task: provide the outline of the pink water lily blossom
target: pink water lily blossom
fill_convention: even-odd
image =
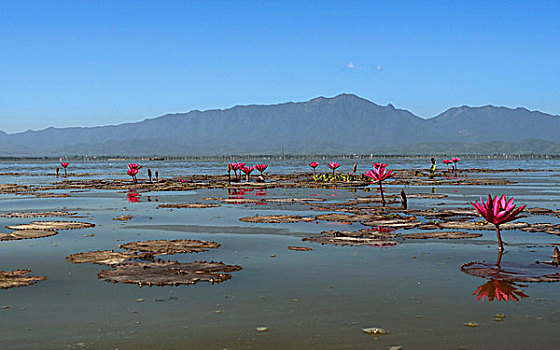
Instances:
[[[379,167],[385,168],[389,165],[384,163],[378,162],[374,162],[373,164],[373,168],[381,168]]]
[[[341,165],[336,162],[330,162],[328,165],[331,170],[332,168],[333,174],[334,177],[335,171],[336,169],[340,167],[340,166]]]
[[[134,183],[136,183],[136,176],[138,173],[140,171],[134,168],[130,168],[128,169],[127,170],[127,174],[132,177]]]
[[[309,165],[309,166],[313,168],[313,174],[315,177],[316,173],[316,168],[319,164],[318,162],[312,161],[314,162],[310,162]]]
[[[477,201],[471,202],[471,204],[479,214],[483,217],[490,223],[494,224],[496,228],[499,250],[503,252],[503,245],[500,232],[499,225],[517,219],[519,214],[526,206],[526,204],[516,209],[516,205],[513,203],[514,199],[513,196],[507,201],[505,195],[493,197],[489,194],[486,203],[480,196],[480,203]]]
[[[449,171],[449,164],[452,163],[452,160],[448,159],[444,159],[443,161],[444,165],[445,163],[447,167],[447,171]]]
[[[382,186],[382,181],[387,179],[393,177],[394,175],[392,170],[387,171],[386,167],[387,165],[383,163],[374,163],[373,169],[368,171],[364,175],[372,179],[373,183],[378,182],[382,200],[382,206],[385,206],[385,201]]]
[[[246,181],[249,182],[250,175],[251,173],[255,168],[252,166],[249,167],[245,166],[240,169],[246,174]]]
[[[61,166],[64,168],[65,176],[67,176],[67,168],[69,164],[69,162],[61,162]]]
[[[454,171],[458,170],[457,169],[457,163],[462,160],[461,159],[457,157],[452,157],[451,160],[452,161],[454,165],[453,166]]]
[[[261,173],[261,176],[266,169],[267,169],[268,165],[269,164],[257,164],[253,167]]]
[[[128,166],[129,170],[130,169],[140,170],[142,167],[142,165],[133,163],[129,163]]]

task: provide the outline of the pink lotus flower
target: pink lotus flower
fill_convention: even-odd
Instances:
[[[449,171],[449,164],[453,162],[451,161],[453,160],[445,159],[443,161],[444,165],[445,163],[447,167],[447,171]]]
[[[255,168],[251,166],[251,167],[244,166],[241,170],[246,174],[246,181],[249,182],[250,175],[251,173],[254,169]]]
[[[316,172],[316,168],[319,164],[318,162],[312,161],[314,162],[310,162],[309,165],[309,166],[313,168],[313,174],[315,177]]]
[[[381,168],[379,167],[385,168],[389,165],[384,163],[379,162],[379,163],[374,162],[373,165],[374,168]]]
[[[130,169],[140,170],[143,167],[140,164],[130,163],[128,165],[129,170]]]
[[[512,197],[507,202],[504,194],[500,197],[496,196],[493,199],[489,193],[487,202],[482,201],[484,200],[480,196],[480,203],[476,201],[470,203],[479,214],[485,218],[489,223],[493,223],[496,228],[499,250],[503,251],[503,244],[501,238],[499,226],[500,224],[515,220],[519,214],[526,206],[526,204],[518,208],[513,204],[514,198]]]
[[[130,168],[128,169],[127,170],[127,174],[132,177],[134,183],[136,183],[136,176],[138,173],[140,171],[134,168]]]
[[[389,178],[393,177],[394,175],[392,170],[387,171],[386,168],[387,165],[383,163],[374,163],[374,168],[365,173],[364,175],[372,179],[373,183],[378,182],[382,200],[382,206],[385,206],[385,201],[382,186],[382,181]]]
[[[335,171],[336,169],[340,167],[340,166],[341,165],[336,162],[330,162],[328,165],[331,170],[332,168],[333,174],[334,177]]]
[[[452,159],[451,157],[451,161],[454,163],[453,168],[455,172],[457,169],[457,164],[460,160],[461,162],[461,159],[457,157],[453,157]]]
[[[241,162],[237,162],[235,163],[231,163],[230,166],[231,170],[233,170],[237,180],[238,179],[240,178],[241,171],[239,171],[239,176],[237,172],[237,171],[242,169],[244,165],[245,164]]]
[[[519,298],[529,298],[523,291],[517,289],[515,283],[507,281],[496,279],[492,279],[480,286],[473,292],[473,295],[478,295],[477,299],[484,301],[485,298],[487,298],[488,302],[493,301],[495,298],[499,301],[507,301],[511,300],[515,301],[519,301]]]
[[[69,162],[61,162],[61,166],[64,168],[65,176],[67,176],[67,168],[69,164]]]
[[[261,173],[261,176],[266,169],[267,169],[268,165],[269,164],[258,164],[253,167]]]

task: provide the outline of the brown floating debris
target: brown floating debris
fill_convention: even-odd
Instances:
[[[1,217],[16,218],[20,218],[41,217],[64,216],[72,216],[78,214],[74,212],[62,211],[47,211],[45,212],[14,212],[1,215],[0,214]]]
[[[13,271],[0,271],[0,288],[5,289],[16,287],[31,285],[36,283],[39,281],[48,279],[44,276],[25,276],[32,272],[29,270],[18,270]]]
[[[480,230],[482,229],[487,230],[495,230],[495,226],[485,221],[471,222],[473,221],[448,221],[446,222],[442,222],[437,224],[438,228],[455,229]],[[520,222],[510,222],[499,225],[501,230],[517,229],[521,229],[530,225],[528,223]]]
[[[341,236],[316,236],[314,237],[304,238],[301,240],[316,243],[325,244],[329,244],[341,246],[359,246],[363,245],[374,246],[392,246],[398,244],[397,242],[385,238],[379,237],[363,237]]]
[[[360,214],[350,215],[338,213],[331,213],[327,214],[322,214],[315,217],[315,220],[333,221],[338,222],[354,222],[367,220],[371,220],[377,218],[378,216],[369,215],[365,214]]]
[[[474,238],[481,237],[483,234],[473,233],[469,233],[461,231],[439,231],[435,232],[424,232],[414,233],[401,236],[406,239],[457,239]]]
[[[115,283],[119,282],[133,284],[153,286],[180,285],[196,284],[197,282],[202,281],[213,283],[219,283],[231,278],[229,272],[242,270],[241,266],[237,265],[227,265],[221,262],[214,262],[198,261],[190,263],[182,263],[170,261],[158,261],[150,263],[145,263],[141,262],[118,265],[112,270],[106,270],[99,273],[98,278]]]
[[[560,224],[542,223],[536,223],[534,224],[529,224],[528,226],[521,228],[522,231],[531,232],[544,232],[550,234],[560,235]]]
[[[221,206],[218,204],[213,204],[195,203],[180,203],[176,204],[162,204],[158,205],[158,208],[213,208]]]
[[[120,221],[127,221],[132,219],[134,217],[131,215],[120,215],[122,216],[118,216],[114,218],[113,219],[113,220]]]
[[[106,250],[102,251],[97,251],[78,253],[72,254],[66,258],[69,262],[76,263],[91,263],[109,265],[114,265],[122,263],[127,260],[135,256],[135,252],[115,252],[111,250]]]
[[[296,215],[261,215],[263,216],[255,215],[257,216],[240,218],[239,220],[244,222],[261,223],[286,223],[305,222],[309,222],[314,220],[314,218],[304,217],[306,218]]]
[[[67,221],[32,221],[32,224],[11,225],[6,227],[10,229],[17,230],[66,230],[87,228],[96,226],[94,224],[85,222]]]
[[[13,232],[8,234],[4,233],[0,233],[0,241],[16,240],[27,239],[40,238],[52,236],[57,234],[57,231],[51,230],[36,230],[30,229],[28,230],[17,230]]]
[[[416,220],[416,217],[412,216],[411,217],[397,218],[390,218],[385,217],[385,218],[368,221],[362,223],[363,225],[370,226],[382,226],[394,228],[410,229],[418,226],[422,224],[420,221]]]
[[[178,253],[189,253],[202,252],[206,251],[210,248],[215,249],[221,245],[215,242],[210,242],[199,240],[151,240],[149,241],[139,241],[120,245],[120,248],[141,252],[148,252],[157,255],[170,255]]]
[[[555,210],[546,208],[534,207],[532,208],[526,208],[525,211],[535,215],[556,215],[560,214],[560,210]]]
[[[289,246],[288,249],[296,251],[312,251],[312,248],[307,247],[293,246]]]

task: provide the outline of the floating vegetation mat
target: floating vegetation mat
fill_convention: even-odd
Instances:
[[[57,234],[57,231],[51,230],[41,230],[27,229],[25,230],[17,230],[9,234],[5,233],[0,233],[0,241],[18,240],[40,238],[52,236]]]
[[[481,230],[495,230],[495,225],[484,221],[473,222],[469,221],[448,221],[446,222],[442,222],[435,225],[439,228],[454,229]],[[530,225],[524,222],[510,222],[499,225],[501,230],[521,229]],[[430,229],[429,226],[424,226],[420,228],[426,229]]]
[[[535,207],[531,208],[527,208],[524,210],[534,215],[560,215],[560,210],[555,210],[546,208]]]
[[[469,233],[462,231],[439,231],[435,232],[422,232],[409,234],[401,236],[405,239],[458,239],[475,238],[483,236],[482,234],[474,233]]]
[[[65,230],[80,229],[94,227],[95,224],[85,222],[67,221],[32,221],[32,223],[28,224],[14,225],[6,226],[7,228],[15,230]]]
[[[32,272],[29,270],[21,270],[20,269],[13,271],[0,271],[0,288],[5,289],[16,287],[32,285],[40,281],[48,279],[46,276],[25,276]]]
[[[542,232],[550,234],[560,235],[560,224],[542,223],[534,223],[536,224],[531,224],[525,227],[521,228],[522,231],[531,232]]]
[[[338,236],[334,237],[326,236],[318,236],[314,237],[304,238],[303,241],[308,241],[314,243],[326,244],[330,244],[340,246],[359,246],[363,245],[374,246],[392,246],[398,244],[397,242],[383,238],[354,237],[348,236]]]
[[[560,282],[560,268],[545,264],[517,265],[519,264],[500,264],[499,266],[492,264],[488,264],[480,262],[471,262],[461,266],[461,271],[473,276],[491,279],[497,279],[502,281],[517,282]]]
[[[387,232],[383,229],[380,231],[369,229],[362,229],[358,231],[337,231],[333,230],[329,231],[323,231],[321,236],[316,236],[302,239],[303,241],[307,241],[315,243],[328,244],[343,246],[349,245],[354,246],[366,245],[373,246],[391,246],[400,243],[395,240],[397,235]]]
[[[132,219],[134,217],[131,215],[122,215],[118,216],[114,218],[113,219],[113,220],[120,221],[127,221]]]
[[[176,204],[162,204],[158,205],[158,208],[211,208],[220,207],[220,205],[218,204],[214,204],[194,203],[180,203]]]
[[[16,218],[21,218],[42,217],[66,216],[72,216],[78,214],[74,212],[62,211],[47,211],[45,212],[14,212],[0,215],[1,217]]]
[[[307,217],[303,217],[296,215],[258,215],[251,217],[245,217],[238,219],[243,222],[260,223],[286,223],[305,222],[309,222],[314,221],[314,218]]]
[[[152,240],[148,241],[139,241],[120,245],[120,248],[140,252],[148,252],[157,255],[170,255],[178,253],[192,253],[208,251],[208,249],[216,249],[220,247],[220,243],[198,240]]]
[[[313,249],[308,247],[294,246],[289,246],[288,248],[289,250],[300,251],[312,251]]]
[[[231,278],[230,272],[242,270],[242,267],[238,265],[227,265],[221,262],[215,262],[197,261],[190,263],[182,263],[170,261],[157,261],[150,263],[129,263],[118,265],[112,270],[106,270],[99,273],[98,278],[103,279],[108,282],[118,283],[116,282],[152,286],[183,285],[194,284],[200,281],[209,282],[213,284],[222,282]]]
[[[115,252],[112,250],[105,250],[101,251],[96,251],[79,253],[71,254],[70,256],[66,257],[67,261],[74,263],[89,263],[109,265],[114,265],[122,263],[131,258],[135,257],[137,253],[131,252]]]

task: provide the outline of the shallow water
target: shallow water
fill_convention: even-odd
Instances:
[[[334,223],[255,224],[238,221],[240,217],[274,214],[318,215],[326,212],[312,211],[304,204],[222,204],[219,208],[197,209],[156,209],[159,203],[201,202],[203,197],[228,197],[225,189],[142,193],[138,203],[129,202],[124,191],[91,191],[71,192],[67,198],[37,198],[0,194],[0,212],[59,210],[77,211],[80,218],[55,218],[51,220],[76,220],[96,223],[94,228],[78,230],[60,230],[58,235],[40,239],[0,242],[0,270],[31,269],[32,275],[49,277],[33,285],[0,291],[0,315],[0,349],[59,349],[63,348],[118,349],[156,348],[163,349],[349,349],[402,347],[406,349],[468,349],[555,348],[560,341],[560,283],[526,283],[519,288],[529,296],[517,302],[479,301],[472,293],[487,280],[462,273],[459,266],[472,261],[494,262],[498,256],[494,231],[479,230],[483,237],[473,239],[408,241],[392,247],[338,247],[302,242],[302,238],[332,229],[359,229],[360,224],[342,225]],[[163,258],[178,261],[211,260],[241,265],[244,269],[232,273],[231,279],[219,284],[199,283],[195,285],[172,287],[140,287],[128,284],[113,284],[97,279],[97,273],[110,268],[102,265],[69,263],[64,258],[72,253],[117,248],[120,243],[152,239],[199,239],[220,242],[220,249],[201,253],[171,255]],[[493,173],[480,176],[504,178],[518,182],[508,186],[407,186],[407,193],[442,193],[450,196],[442,199],[409,198],[409,207],[417,209],[468,207],[468,202],[488,193],[514,195],[517,203],[554,209],[560,208],[560,168],[557,161],[535,160],[510,161],[466,160],[459,166],[498,169],[512,168],[555,169],[536,173]],[[552,243],[560,243],[558,236],[512,230],[501,233],[507,247],[501,263],[531,264],[536,261],[551,260]],[[52,175],[53,163],[0,164],[0,172],[32,172],[38,176],[0,176],[1,183],[27,182],[35,184],[57,181]],[[339,202],[373,193],[340,189],[277,189],[265,190],[267,198],[316,196],[331,202]],[[202,173],[214,174],[223,173],[224,163],[177,162],[156,163],[166,177]],[[69,173],[99,174],[88,177],[122,177],[123,164],[90,163],[71,163]],[[268,171],[282,173],[308,171],[305,161],[286,161]],[[425,161],[394,160],[390,168],[427,168]],[[9,218],[0,217],[0,227],[51,218]],[[522,221],[560,223],[557,216],[529,216]],[[389,333],[376,338],[360,331],[369,327],[385,328]],[[304,246],[314,248],[307,252],[287,250],[287,246]],[[390,185],[387,181],[388,193],[398,193],[402,187]],[[126,222],[112,220],[119,215],[134,215]],[[492,320],[497,312],[507,315],[501,323]],[[477,328],[465,327],[467,322],[479,323]],[[258,198],[254,192],[248,192],[244,198]],[[370,163],[363,160],[359,167],[365,169]],[[256,332],[260,326],[269,328],[267,332]]]

